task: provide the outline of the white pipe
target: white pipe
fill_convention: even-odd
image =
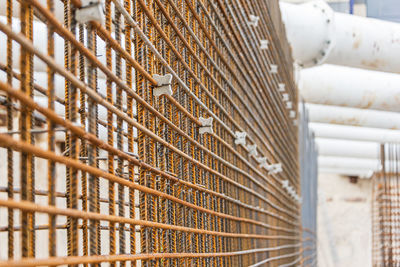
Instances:
[[[301,94],[305,101],[311,103],[329,105],[342,106],[358,108],[400,112],[400,75],[391,73],[373,71],[334,65],[324,64],[324,65],[311,68],[303,69],[300,76],[300,87]]]
[[[337,168],[340,169],[359,169],[366,170],[379,171],[381,167],[380,161],[377,159],[354,158],[350,157],[343,157],[323,156],[319,156],[318,159],[318,167],[321,168],[329,168],[333,169]],[[389,161],[388,164],[389,166]]]
[[[325,60],[328,53],[333,47],[333,43],[331,42],[333,31],[333,25],[332,20],[334,12],[324,3],[318,3],[318,7],[311,3],[297,5],[280,2],[282,17],[286,30],[286,34],[291,45],[294,58],[297,61],[303,66],[307,67],[317,64],[321,64]]]
[[[396,130],[380,129],[375,128],[361,127],[341,125],[330,124],[324,123],[309,123],[309,126],[314,133],[317,138],[330,138],[335,139],[354,140],[376,142],[380,143],[389,142],[400,142],[400,131]]]
[[[329,123],[336,124],[340,124],[356,126],[362,126],[375,128],[394,129],[400,129],[400,113],[371,110],[351,108],[344,107],[332,106],[313,104],[305,104],[309,112],[309,117],[311,122]]]
[[[335,174],[347,176],[357,176],[361,178],[367,179],[371,178],[374,172],[375,171],[362,169],[349,168],[351,169],[341,168],[319,168],[318,170],[319,174],[323,174],[321,173],[328,174]]]
[[[362,158],[379,159],[380,155],[380,144],[376,142],[372,142],[358,141],[337,139],[323,138],[316,138],[315,140],[318,147],[318,154],[321,156],[349,157]]]
[[[361,17],[340,13],[335,13],[327,4],[322,1],[314,1],[300,5],[296,5],[280,2],[282,17],[286,27],[286,31],[288,39],[291,44],[294,58],[307,67],[318,64],[327,63],[350,66],[354,67],[400,73],[400,41],[400,24],[368,18]]]

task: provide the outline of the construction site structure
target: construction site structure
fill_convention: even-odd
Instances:
[[[290,48],[280,14],[278,1],[244,0],[0,0],[0,266],[230,266],[316,266],[316,152],[306,113],[300,105]],[[299,128],[303,142],[299,148]]]

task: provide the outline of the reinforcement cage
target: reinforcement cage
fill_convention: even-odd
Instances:
[[[372,206],[372,258],[373,266],[400,266],[400,247],[399,243],[400,237],[400,153],[400,144],[394,143],[381,144],[381,162],[382,170],[373,175]]]
[[[300,192],[297,129],[297,93],[293,79],[291,56],[280,17],[278,1],[244,0],[107,0],[103,3],[96,0],[0,0],[0,147],[0,266],[81,265],[160,266],[257,266],[261,265],[286,266],[301,264]]]

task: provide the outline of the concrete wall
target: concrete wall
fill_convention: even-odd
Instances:
[[[318,182],[319,183],[318,222],[318,266],[323,267],[366,267],[371,266],[371,181],[366,179],[364,180],[359,179],[356,184],[350,183],[349,178],[337,175],[325,174],[320,174]]]

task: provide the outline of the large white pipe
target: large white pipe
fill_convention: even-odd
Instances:
[[[400,142],[400,131],[396,130],[383,129],[363,127],[352,126],[332,124],[322,123],[309,123],[309,126],[314,133],[317,138],[327,138],[349,140],[354,140],[376,142],[380,143],[389,142]]]
[[[400,112],[400,75],[391,73],[366,70],[335,65],[324,64],[324,65],[311,68],[303,69],[300,76],[300,91],[302,96],[306,102],[318,104],[341,106],[389,111]]]
[[[322,64],[328,54],[333,47],[333,43],[331,42],[333,33],[333,23],[332,25],[333,11],[325,4],[318,4],[326,11],[323,12],[312,4],[308,3],[300,5],[297,5],[280,2],[280,5],[283,21],[285,25],[287,37],[292,49],[294,59],[303,66],[312,66],[316,64]]]
[[[380,155],[380,144],[376,142],[357,141],[351,140],[336,139],[326,138],[317,138],[315,139],[318,149],[319,156],[351,157],[358,158],[362,158],[379,159]]]
[[[344,157],[324,156],[319,156],[318,159],[318,167],[322,169],[322,168],[339,169],[353,169],[366,170],[379,171],[381,168],[380,160],[376,159],[355,158],[349,157]],[[388,164],[389,166],[389,161]]]
[[[336,124],[340,124],[356,126],[362,126],[375,128],[394,129],[400,129],[400,113],[372,110],[351,108],[334,106],[323,105],[315,104],[305,104],[309,112],[309,117],[311,122],[329,123]]]
[[[366,179],[371,178],[374,172],[373,170],[364,169],[348,168],[319,168],[318,170],[319,174],[336,174],[346,176],[357,176],[361,178],[365,178]]]
[[[326,63],[391,72],[400,73],[400,41],[400,24],[368,18],[361,17],[340,13],[335,13],[327,4],[322,1],[315,1],[300,5],[296,5],[280,2],[282,17],[286,27],[286,31],[288,39],[291,44],[295,60],[307,67],[319,64]]]

